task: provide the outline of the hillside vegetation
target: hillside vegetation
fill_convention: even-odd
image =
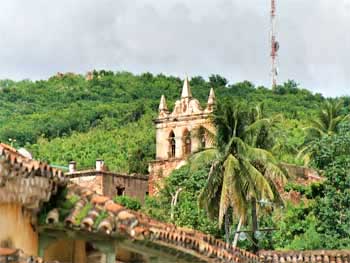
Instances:
[[[219,105],[212,116],[217,129],[216,146],[193,155],[190,163],[175,171],[164,181],[164,187],[156,197],[148,197],[142,206],[137,201],[125,196],[119,202],[131,209],[141,210],[154,218],[209,233],[230,242],[238,242],[238,246],[255,251],[259,249],[292,249],[296,250],[325,249],[349,249],[350,239],[349,231],[350,181],[349,171],[350,157],[350,98],[327,99],[301,88],[292,80],[272,90],[262,87],[255,87],[251,82],[228,84],[226,79],[219,75],[211,75],[208,81],[198,76],[191,79],[192,94],[205,106],[210,88],[214,88]],[[103,158],[112,171],[147,173],[148,162],[155,157],[155,132],[153,121],[157,116],[159,100],[162,94],[166,96],[170,110],[181,94],[182,80],[171,76],[146,74],[136,75],[126,72],[101,72],[94,72],[92,80],[86,80],[84,76],[71,74],[60,74],[44,81],[20,81],[0,80],[0,140],[18,147],[25,147],[32,152],[35,158],[57,165],[66,166],[72,159],[78,163],[78,168],[92,167],[96,159]],[[272,177],[281,174],[278,162],[286,162],[299,164],[308,159],[314,168],[322,170],[326,180],[308,185],[300,185],[289,179],[283,191],[298,194],[300,202],[281,201]],[[235,229],[243,216],[248,218],[241,227],[247,234],[235,236]],[[268,199],[263,198],[266,192],[270,192]],[[214,158],[209,158],[210,153],[215,152]],[[178,198],[175,206],[174,197]]]
[[[174,101],[180,97],[182,80],[176,77],[146,73],[139,75],[124,72],[94,71],[94,80],[87,81],[84,76],[71,74],[57,75],[46,80],[34,81],[25,80],[21,81],[4,80],[0,81],[0,140],[6,142],[14,138],[16,147],[24,146],[30,150],[36,158],[58,165],[66,165],[71,160],[75,160],[80,168],[92,166],[96,158],[103,158],[112,170],[147,173],[147,162],[155,157],[155,134],[152,120],[157,116],[159,100],[162,94],[166,96],[169,108],[173,108]],[[263,102],[266,111],[270,114],[283,113],[284,119],[278,133],[281,147],[276,151],[282,161],[296,162],[294,151],[304,141],[303,128],[308,119],[312,119],[324,98],[319,94],[313,94],[307,90],[301,89],[292,81],[278,87],[275,93],[264,87],[256,87],[250,82],[227,84],[227,80],[218,75],[212,75],[208,81],[198,76],[192,78],[190,82],[193,94],[205,106],[210,87],[214,87],[218,100],[229,100],[233,103],[242,103],[252,105]],[[344,97],[347,105],[350,100]]]

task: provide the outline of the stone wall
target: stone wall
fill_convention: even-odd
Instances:
[[[311,180],[316,180],[316,181],[321,179],[319,172],[311,168],[305,167],[289,164],[282,164],[282,165],[287,171],[290,177],[296,177]]]
[[[20,204],[0,204],[0,247],[21,248],[25,254],[33,255],[37,255],[38,251],[38,235],[32,221],[32,214],[23,210]]]
[[[179,168],[186,163],[183,159],[171,159],[173,160],[155,161],[151,162],[149,165],[149,176],[148,185],[149,183],[148,189],[149,195],[153,196],[153,195],[157,194],[162,187],[163,185],[164,179],[170,175],[173,170]]]
[[[141,202],[145,201],[144,200],[145,196],[147,196],[149,191],[148,188],[148,176],[134,175],[125,176],[123,175],[115,175],[109,176],[105,175],[103,178],[103,189],[104,195],[111,196],[113,197],[117,195],[124,195],[132,197],[137,199]]]
[[[91,189],[99,194],[104,195],[111,197],[118,195],[124,195],[136,198],[141,202],[143,202],[146,195],[148,195],[148,176],[133,174],[129,175],[125,174],[120,174],[112,172],[104,171],[86,170],[88,171],[81,171],[74,173],[66,175],[71,177],[71,181],[83,187]]]
[[[101,174],[96,174],[98,175],[90,176],[82,176],[74,178],[71,178],[71,181],[83,187],[89,188],[90,189],[98,193],[99,194],[105,194],[103,190],[103,175]]]

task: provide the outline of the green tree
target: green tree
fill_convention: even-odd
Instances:
[[[346,122],[339,126],[338,134],[331,136],[325,136],[315,144],[314,148],[317,150],[318,154],[314,160],[314,165],[319,168],[324,169],[324,173],[327,179],[324,184],[324,197],[317,199],[317,205],[315,208],[315,214],[319,222],[318,232],[324,236],[323,240],[327,240],[324,246],[331,249],[338,248],[349,248],[350,238],[350,215],[349,211],[350,203],[350,132],[350,122]]]
[[[210,163],[210,169],[207,182],[202,191],[199,198],[199,205],[206,210],[212,218],[217,217],[221,226],[223,222],[224,216],[228,217],[230,209],[239,218],[246,218],[248,214],[248,210],[251,209],[252,217],[253,232],[255,232],[257,226],[256,217],[256,207],[257,201],[264,200],[268,200],[274,202],[282,202],[274,182],[278,179],[284,181],[285,179],[284,172],[279,168],[278,163],[270,152],[264,149],[256,148],[256,136],[268,121],[267,119],[252,116],[251,112],[244,110],[242,106],[235,106],[231,103],[227,103],[220,102],[217,106],[213,116],[213,120],[216,127],[216,141],[215,148],[207,149],[193,155],[191,159],[192,169],[196,169],[196,163]],[[253,241],[257,242],[255,239],[253,234]]]
[[[327,100],[322,106],[318,113],[317,118],[310,120],[310,125],[306,128],[308,135],[304,144],[298,155],[299,157],[303,157],[305,163],[308,164],[312,158],[314,158],[317,153],[313,149],[312,145],[316,139],[320,139],[325,136],[331,136],[339,132],[339,125],[350,118],[349,114],[346,115],[342,114],[343,105],[343,101],[335,101]]]
[[[323,105],[318,114],[317,119],[311,119],[311,125],[307,129],[314,135],[318,138],[320,138],[325,135],[332,135],[338,132],[339,124],[350,117],[349,115],[342,114],[343,105],[343,101],[335,101],[327,100]]]
[[[214,74],[209,77],[209,82],[210,86],[216,88],[220,87],[224,87],[228,84],[228,80],[225,78],[217,74]]]

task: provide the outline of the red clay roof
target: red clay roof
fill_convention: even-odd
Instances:
[[[63,223],[66,228],[81,231],[86,231],[92,233],[99,233],[104,235],[113,237],[122,236],[134,240],[147,240],[160,246],[164,246],[174,248],[178,250],[197,255],[201,258],[205,258],[210,262],[218,261],[229,262],[248,262],[255,263],[259,261],[258,256],[238,248],[234,248],[230,245],[209,235],[194,230],[177,227],[171,224],[157,221],[152,219],[144,214],[126,209],[126,208],[116,203],[108,197],[98,195],[92,191],[74,184],[70,184],[68,188],[69,189],[67,197],[74,196],[80,197],[63,222],[59,222],[59,218],[60,208],[53,209],[48,213],[45,226],[40,226],[43,228],[55,228]]]
[[[65,181],[63,173],[60,169],[53,168],[46,163],[30,159],[20,154],[17,150],[10,146],[0,142],[0,166],[1,164],[6,167],[4,167],[4,171],[0,174],[0,176],[7,177],[24,176],[26,177],[34,175],[35,176],[39,176],[49,178],[57,182],[63,183]]]
[[[33,160],[24,156],[10,146],[0,143],[0,203],[18,203],[30,210],[39,208],[41,203],[49,200],[52,194],[57,190],[57,186],[61,185],[64,186],[68,180],[63,175],[63,171],[51,167],[47,164],[42,162]]]
[[[260,251],[259,254],[260,261],[265,263],[297,263],[301,262],[316,263],[346,263],[350,262],[350,250],[311,250],[309,251]]]

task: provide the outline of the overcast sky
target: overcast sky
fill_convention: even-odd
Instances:
[[[1,0],[0,7],[0,78],[22,79],[26,78],[35,79],[47,78],[57,72],[75,72],[84,73],[93,69],[125,70],[137,73],[149,71],[155,73],[175,74],[181,77],[185,75],[201,75],[205,77],[213,73],[218,73],[229,79],[230,83],[249,80],[258,85],[270,85],[269,30],[269,0],[61,0],[57,1],[39,0]],[[350,0],[277,0],[278,24],[278,39],[280,43],[279,62],[279,83],[293,78],[304,87],[328,96],[350,95]]]

